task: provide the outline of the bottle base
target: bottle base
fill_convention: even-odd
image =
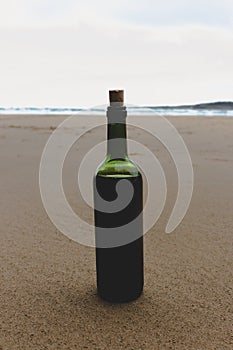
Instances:
[[[117,304],[123,304],[132,302],[136,300],[141,296],[143,292],[143,287],[139,292],[133,295],[129,296],[112,296],[106,295],[102,293],[99,291],[97,291],[98,297],[102,300],[110,303]]]

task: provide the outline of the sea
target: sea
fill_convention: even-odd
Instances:
[[[176,106],[178,107],[170,106],[159,107],[155,106],[133,106],[131,105],[127,106],[128,114],[149,115],[178,116],[190,116],[223,117],[233,117],[233,103],[228,103],[220,102],[222,103],[205,104],[189,106]],[[85,114],[89,115],[102,114],[106,113],[107,106],[99,106],[101,107],[87,108],[59,108],[45,107],[41,108],[37,107],[0,107],[0,114],[19,115],[29,115],[33,114],[40,115],[64,115]]]

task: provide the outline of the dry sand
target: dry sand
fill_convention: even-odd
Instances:
[[[61,234],[53,225],[46,214],[41,201],[38,182],[38,172],[41,154],[51,131],[65,118],[46,116],[0,116],[0,237],[1,241],[0,260],[0,350],[85,349],[133,349],[223,350],[233,348],[233,292],[233,246],[233,118],[173,117],[169,119],[176,127],[184,139],[191,154],[195,177],[193,198],[188,212],[180,226],[170,235],[163,232],[176,196],[177,184],[174,166],[164,150],[151,139],[139,132],[137,137],[155,151],[165,169],[168,183],[168,198],[165,211],[154,228],[145,237],[145,284],[143,296],[135,302],[123,305],[112,305],[101,301],[96,297],[95,276],[95,260],[94,249],[74,243]],[[88,148],[88,137],[94,143],[106,137],[102,129],[86,136],[80,147],[74,147],[66,164],[64,185],[68,199],[87,220],[92,221],[92,212],[77,200],[73,186],[76,174],[74,165]],[[89,121],[80,121],[80,128],[87,129]]]

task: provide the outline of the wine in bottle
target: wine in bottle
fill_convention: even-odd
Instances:
[[[127,111],[124,105],[124,91],[120,90],[114,90],[110,92],[110,105],[107,110],[108,128],[107,134],[108,138],[106,159],[98,168],[94,177],[94,205],[95,227],[96,253],[97,287],[98,293],[101,298],[110,302],[116,303],[127,302],[134,300],[139,297],[143,289],[143,221],[142,217],[143,205],[143,187],[142,176],[139,169],[129,158],[127,152],[127,140],[126,121]]]

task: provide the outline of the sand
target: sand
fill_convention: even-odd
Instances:
[[[192,157],[195,179],[193,197],[188,213],[178,228],[170,236],[164,232],[176,195],[177,183],[174,166],[164,150],[149,138],[139,132],[138,136],[153,150],[157,151],[157,155],[164,167],[168,183],[168,197],[165,210],[157,223],[145,237],[145,283],[143,296],[131,304],[115,305],[100,301],[96,295],[95,274],[95,257],[93,248],[83,246],[70,240],[59,232],[49,219],[42,205],[38,183],[40,158],[46,142],[52,131],[66,117],[36,116],[0,116],[0,214],[0,238],[1,242],[0,259],[0,349],[6,350],[85,349],[141,349],[164,350],[168,349],[189,350],[233,349],[233,292],[233,256],[232,252],[233,234],[233,118],[169,117],[184,139]],[[67,197],[88,221],[92,221],[92,211],[77,201],[73,186],[76,174],[74,165],[88,148],[87,137],[80,149],[74,147],[66,164],[64,184]],[[101,129],[90,137],[93,143],[106,136]],[[85,130],[88,126],[88,119],[79,124]]]

